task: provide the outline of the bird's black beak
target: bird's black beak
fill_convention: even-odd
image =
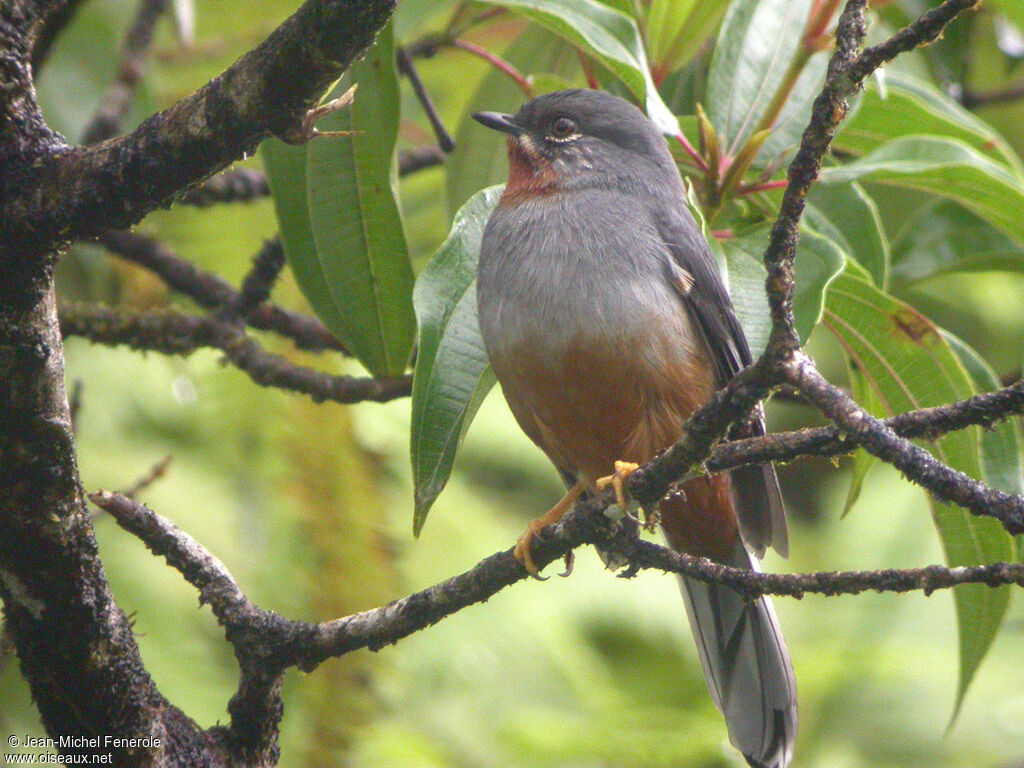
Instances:
[[[472,115],[473,118],[483,125],[489,128],[516,136],[522,133],[522,127],[515,123],[510,115],[494,112],[479,112]]]

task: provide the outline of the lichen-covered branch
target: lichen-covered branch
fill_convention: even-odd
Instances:
[[[260,171],[248,168],[241,167],[224,170],[189,189],[180,195],[178,202],[202,208],[221,203],[249,202],[270,196],[269,184],[265,175]]]
[[[361,648],[380,649],[469,606],[486,600],[502,589],[529,576],[510,549],[490,555],[468,571],[381,607],[319,624],[289,620],[260,608],[249,600],[221,563],[187,534],[145,506],[120,495],[100,491],[89,498],[114,517],[118,524],[141,539],[152,552],[163,557],[197,589],[221,622],[240,659],[263,659],[262,674],[273,677],[288,667],[296,666],[309,671],[324,660]],[[932,565],[921,568],[868,571],[767,574],[726,566],[642,540],[604,515],[602,502],[593,499],[580,504],[535,542],[533,556],[541,568],[585,544],[595,544],[605,551],[623,555],[630,564],[626,577],[646,567],[681,574],[701,581],[727,583],[750,599],[766,594],[800,597],[806,594],[839,595],[870,591],[932,591],[970,583],[997,586],[1009,584],[1024,585],[1024,563],[1002,563],[954,568]]]
[[[242,300],[239,291],[221,277],[201,270],[157,241],[139,233],[124,231],[111,231],[101,236],[98,241],[116,255],[153,272],[172,289],[188,296],[202,307],[215,310],[235,305]],[[248,323],[254,328],[273,331],[292,339],[299,348],[314,351],[328,349],[345,352],[343,345],[316,319],[264,302],[256,307],[247,315]],[[265,248],[280,248],[280,238],[274,238]]]
[[[982,394],[947,405],[913,411],[897,415],[881,422],[898,436],[910,439],[935,439],[947,433],[973,426],[988,428],[1001,421],[1024,414],[1024,379],[995,392]],[[834,425],[731,441],[718,444],[704,466],[708,471],[716,472],[745,464],[758,464],[770,461],[786,462],[804,456],[832,457],[855,450],[859,445],[845,432]]]
[[[143,665],[128,618],[116,604],[104,574],[80,484],[64,380],[63,353],[52,275],[62,246],[136,223],[146,213],[250,151],[269,133],[297,139],[311,107],[323,91],[373,39],[390,14],[394,0],[308,0],[264,42],[203,88],[121,138],[74,148],[48,126],[37,104],[32,71],[35,34],[64,28],[75,0],[6,0],[0,6],[0,280],[0,533],[0,588],[6,631],[15,644],[19,663],[49,736],[97,737],[102,749],[66,745],[60,752],[78,762],[105,757],[120,766],[183,766],[272,765],[277,759],[277,720],[268,716],[251,727],[202,729],[163,697]],[[235,328],[231,336],[218,327],[214,336],[232,361],[258,380],[316,393],[325,385],[342,398],[347,384],[288,368]],[[216,302],[218,310],[233,305],[235,297],[254,322],[274,327],[281,318],[264,302],[251,306],[258,289],[243,294],[233,289]],[[122,116],[134,73],[121,72],[120,91],[104,104],[103,126],[91,139],[109,133]],[[143,35],[127,44],[144,52],[160,0],[142,0]],[[102,737],[113,735],[138,742],[109,749]],[[272,705],[276,682],[271,677],[259,685]],[[52,42],[52,38],[35,49],[39,63]],[[380,394],[390,385],[373,383],[367,392]],[[234,324],[213,317],[224,328]]]
[[[223,351],[228,361],[246,373],[258,385],[305,393],[318,402],[354,403],[366,401],[383,402],[408,395],[411,390],[411,376],[384,379],[333,375],[295,364],[278,355],[269,352],[235,325],[213,315],[197,316],[171,310],[160,312],[129,312],[96,305],[63,304],[60,315],[61,331],[66,336],[83,336],[95,342],[111,345],[123,344],[135,349],[185,355],[203,347],[212,347]]]
[[[261,171],[243,167],[224,170],[189,189],[178,197],[177,202],[202,208],[223,203],[247,203],[270,196],[269,184],[265,175]],[[398,171],[400,176],[406,176],[424,169],[441,165],[444,161],[444,151],[436,144],[401,150],[398,156]]]
[[[957,504],[979,516],[990,516],[998,519],[1010,534],[1024,533],[1024,497],[1002,492],[951,468],[908,440],[899,436],[885,423],[873,417],[851,399],[824,379],[809,359],[800,353],[787,368],[789,381],[803,393],[855,443],[877,457],[901,470],[908,478],[927,489],[939,499]]]
[[[166,110],[147,119],[130,134],[89,147],[59,145],[51,134],[38,144],[30,167],[19,157],[18,167],[5,166],[0,224],[12,256],[32,258],[51,252],[63,242],[96,236],[108,229],[129,227],[177,193],[253,151],[261,140],[272,134],[291,141],[308,137],[307,114],[321,94],[372,41],[391,13],[395,0],[307,0],[294,15],[281,24],[267,39],[202,88]],[[23,45],[27,83],[29,51],[27,41]],[[25,92],[34,106],[34,94],[29,87]],[[38,132],[46,126],[39,118]]]

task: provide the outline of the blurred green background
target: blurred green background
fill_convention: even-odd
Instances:
[[[253,600],[293,618],[322,619],[370,608],[470,568],[477,560],[511,544],[527,523],[560,496],[560,482],[542,454],[520,433],[498,393],[491,393],[470,431],[451,480],[417,541],[411,536],[412,494],[408,463],[409,401],[346,408],[259,388],[208,350],[184,359],[100,347],[72,338],[66,346],[68,383],[81,382],[81,406],[75,426],[85,489],[125,488],[163,456],[174,456],[167,475],[144,492],[142,500],[196,537],[223,561]],[[625,581],[605,571],[592,551],[581,551],[572,578],[520,584],[376,654],[360,652],[287,677],[282,766],[451,767],[703,767],[740,765],[706,692],[674,579],[653,572]],[[799,678],[801,729],[794,766],[1019,768],[1024,765],[1024,612],[1019,595],[955,722],[950,724],[956,686],[958,646],[950,593],[775,600]],[[849,480],[847,461],[804,460],[780,469],[792,521],[790,561],[768,556],[765,570],[828,570],[918,566],[942,560],[923,494],[886,467],[874,467],[854,511],[839,519]],[[223,722],[238,670],[221,632],[190,586],[102,515],[95,521],[103,559],[120,605],[132,615],[145,662],[163,692],[204,727]],[[295,8],[291,1],[199,0],[193,49],[182,50],[166,21],[160,24],[156,53],[133,110],[134,121],[172,102],[215,75]],[[88,0],[39,78],[39,93],[48,120],[72,141],[80,134],[113,74],[118,46],[135,6],[124,0]],[[1023,279],[1007,275],[956,275],[918,285],[907,299],[979,350],[1002,376],[1020,375]],[[277,231],[271,204],[263,201],[202,210],[181,206],[153,214],[139,226],[197,264],[237,283],[263,239]],[[61,263],[61,295],[150,307],[172,303],[190,307],[147,274],[80,245]],[[402,202],[416,271],[445,237],[452,213],[439,190],[445,170],[433,168],[402,181]],[[481,61],[449,50],[421,65],[421,73],[449,127],[459,126],[469,98],[489,71]],[[0,733],[44,735],[11,653],[0,658]],[[995,52],[993,17],[982,15],[967,52],[978,88],[991,87],[1017,74]],[[446,4],[415,0],[401,3],[396,32],[403,43],[443,23]],[[411,92],[403,91],[403,147],[433,140]],[[1021,150],[1021,108],[1013,104],[981,112]],[[919,200],[872,189],[893,232]],[[356,371],[357,365],[331,353],[312,360],[267,337],[269,348],[333,372]],[[799,405],[771,406],[770,419],[775,429],[806,425],[813,416]],[[841,361],[825,338],[812,337],[811,348],[836,381],[844,376]],[[273,293],[284,306],[307,309],[287,271]],[[522,25],[491,26],[475,40],[499,49]],[[458,136],[472,145],[475,128]]]

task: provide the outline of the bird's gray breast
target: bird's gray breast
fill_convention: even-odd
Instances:
[[[671,258],[650,214],[628,196],[597,190],[586,192],[576,190],[570,198],[557,194],[496,208],[483,235],[478,274],[478,300],[481,328],[486,346],[500,378],[505,361],[528,350],[533,359],[556,358],[568,345],[591,341],[612,349],[639,344],[655,328],[678,339],[681,354],[692,345],[692,330],[678,296],[666,280],[666,260]]]

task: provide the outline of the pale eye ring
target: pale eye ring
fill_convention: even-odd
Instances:
[[[551,125],[550,132],[551,137],[555,139],[565,139],[577,133],[577,125],[575,121],[568,117],[563,116],[555,119]]]

